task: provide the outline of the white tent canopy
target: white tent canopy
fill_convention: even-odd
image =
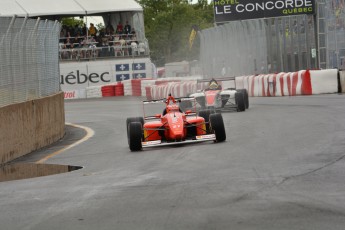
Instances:
[[[104,13],[119,12],[127,12],[143,11],[142,7],[134,0],[57,0],[59,1],[53,0],[1,0],[2,5],[0,9],[0,17],[11,17],[14,15],[21,17],[29,16],[28,17],[46,16],[59,15],[72,15],[77,16],[92,15]]]

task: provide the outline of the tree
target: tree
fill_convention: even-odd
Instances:
[[[169,62],[198,59],[199,54],[198,39],[196,39],[192,50],[189,49],[189,38],[193,25],[197,25],[198,28],[203,29],[213,26],[213,9],[212,5],[207,3],[207,0],[200,0],[195,4],[190,4],[188,0],[138,0],[138,2],[143,7],[144,11],[145,26],[146,36],[149,42],[151,53],[151,59],[159,66]]]
[[[84,23],[82,19],[78,19],[74,17],[66,17],[61,19],[61,24],[69,27],[75,27],[75,25],[82,26],[83,26]]]

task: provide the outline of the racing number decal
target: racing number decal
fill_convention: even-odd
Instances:
[[[175,116],[175,114],[170,114],[170,115],[172,119],[172,123],[177,123],[179,118],[179,116]]]
[[[174,129],[182,127],[181,126],[181,125],[175,123],[178,123],[180,118],[181,117],[175,114],[170,114],[171,118],[172,118],[171,120],[172,124],[175,124],[171,127]]]

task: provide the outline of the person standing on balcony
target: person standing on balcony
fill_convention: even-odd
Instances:
[[[91,36],[96,36],[97,32],[97,29],[95,28],[93,23],[90,23],[89,34]]]
[[[128,23],[128,21],[126,21],[126,25],[124,27],[124,33],[126,34],[130,34],[131,32],[131,27]]]
[[[122,21],[120,21],[117,26],[116,31],[116,33],[122,35],[123,33],[123,26],[121,22]]]

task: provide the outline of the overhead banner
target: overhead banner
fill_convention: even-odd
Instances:
[[[315,0],[214,0],[214,5],[215,23],[222,23],[230,21],[252,19],[260,18],[277,17],[294,15],[305,14],[315,14]]]

